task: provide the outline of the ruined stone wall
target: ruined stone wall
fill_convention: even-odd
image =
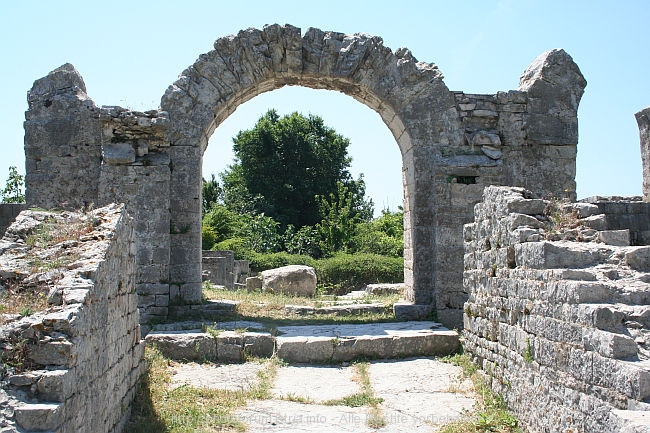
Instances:
[[[644,199],[646,202],[650,201],[650,107],[649,107],[635,114],[640,132],[640,141],[643,172],[643,187],[642,187]]]
[[[0,237],[2,237],[7,229],[15,220],[19,213],[28,207],[24,204],[8,203],[0,203]]]
[[[581,200],[581,202],[595,204],[601,213],[605,215],[607,230],[629,230],[630,238],[630,245],[650,245],[650,203],[642,201],[641,197],[602,197],[596,196]]]
[[[112,205],[79,217],[67,212],[55,214],[37,211],[23,211],[0,242],[0,266],[4,285],[19,283],[26,288],[45,285],[50,288],[48,309],[25,317],[3,315],[0,330],[0,345],[3,351],[3,367],[1,371],[0,408],[0,424],[3,432],[48,431],[78,433],[121,432],[129,414],[129,408],[136,391],[136,386],[144,370],[144,341],[140,340],[139,318],[135,290],[135,257],[133,221],[120,206]],[[34,272],[34,249],[25,239],[53,220],[64,225],[77,217],[91,225],[82,235],[39,250],[38,257],[54,255],[66,265]]]
[[[272,25],[261,30],[250,29],[216,40],[213,50],[199,57],[167,90],[161,101],[161,109],[140,113],[117,107],[97,108],[86,94],[82,78],[71,65],[65,65],[36,82],[29,94],[30,108],[26,116],[27,200],[30,205],[43,207],[124,202],[136,221],[137,289],[143,321],[167,317],[170,298],[193,304],[201,300],[201,159],[213,131],[241,104],[259,94],[289,85],[341,91],[376,111],[393,134],[402,155],[404,196],[405,303],[396,308],[404,317],[418,318],[435,310],[439,319],[448,326],[462,327],[462,306],[467,298],[462,282],[463,259],[462,226],[472,220],[472,210],[484,187],[492,184],[523,186],[539,194],[575,198],[575,161],[577,138],[577,108],[586,83],[570,56],[562,50],[551,50],[539,56],[522,75],[519,89],[488,96],[449,92],[436,65],[418,61],[408,49],[390,50],[380,38],[362,34],[349,35],[310,28],[303,35],[298,27]]]
[[[484,191],[483,201],[475,207],[475,222],[464,226],[465,262],[464,285],[470,296],[465,308],[464,347],[490,377],[493,388],[503,395],[511,408],[529,432],[569,431],[600,432],[636,432],[635,427],[647,425],[650,391],[650,246],[629,246],[629,232],[622,230],[608,231],[605,217],[596,205],[587,203],[561,204],[535,198],[522,188],[490,187]]]

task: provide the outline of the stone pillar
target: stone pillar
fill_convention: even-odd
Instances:
[[[47,76],[36,81],[28,94],[29,109],[26,113],[25,130],[26,182],[26,201],[28,205],[46,208],[79,208],[97,203],[99,177],[101,161],[101,130],[99,121],[100,111],[86,93],[86,88],[82,77],[71,64],[66,64],[51,72]]]
[[[507,180],[507,185],[520,185],[544,196],[548,195],[576,199],[576,186],[575,182],[576,166],[576,148],[578,141],[578,123],[577,112],[579,103],[587,83],[571,56],[561,49],[553,49],[538,56],[521,76],[519,90],[527,92],[527,109],[523,119],[527,146],[522,151],[522,162],[521,178]]]
[[[644,201],[650,202],[650,106],[638,112],[635,116],[639,127],[641,152],[643,171],[643,187],[642,185]]]
[[[176,297],[187,303],[199,302],[202,297],[201,246],[201,195],[202,163],[201,146],[172,145],[170,149],[171,163],[170,201],[171,207],[170,238],[170,258],[169,273],[170,295],[172,302]]]

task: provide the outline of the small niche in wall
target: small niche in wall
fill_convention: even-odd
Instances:
[[[456,183],[468,185],[477,183],[478,176],[467,176],[455,175],[451,175],[447,177],[447,182],[450,183]]]

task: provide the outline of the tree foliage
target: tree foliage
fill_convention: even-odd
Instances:
[[[299,229],[304,226],[313,226],[322,220],[317,196],[326,197],[337,192],[337,184],[341,183],[354,193],[354,208],[367,217],[372,215],[372,202],[365,199],[365,185],[363,179],[354,180],[348,170],[351,160],[346,151],[350,141],[325,125],[321,117],[311,115],[307,117],[295,112],[281,118],[275,110],[269,110],[250,130],[240,131],[234,139],[235,162],[223,173],[224,203],[232,210],[243,213],[265,214],[280,223],[283,230],[290,224]]]
[[[214,174],[212,174],[210,180],[206,181],[205,179],[202,179],[202,211],[203,215],[210,211],[212,206],[218,204],[222,197],[223,193],[222,189],[219,184]]]
[[[25,203],[24,186],[24,176],[19,173],[16,166],[9,166],[9,173],[5,187],[2,192],[2,202],[7,203]]]

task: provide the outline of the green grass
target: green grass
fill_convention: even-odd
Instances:
[[[246,390],[231,391],[208,388],[197,388],[189,386],[182,386],[172,390],[170,386],[171,381],[170,362],[155,348],[147,347],[145,354],[148,369],[140,384],[132,408],[131,417],[125,429],[128,433],[184,433],[207,432],[238,432],[245,431],[246,427],[234,414],[235,410],[244,407],[247,401],[253,399],[267,399],[271,397],[270,390],[280,362],[273,358],[263,361],[264,367],[258,374],[258,381],[256,385]]]
[[[491,390],[485,378],[467,355],[463,354],[459,354],[448,357],[442,358],[440,360],[462,367],[464,376],[469,377],[473,383],[478,396],[478,400],[473,410],[459,420],[446,425],[440,429],[438,433],[473,433],[486,432],[509,433],[520,433],[517,419],[509,413],[502,397]]]

